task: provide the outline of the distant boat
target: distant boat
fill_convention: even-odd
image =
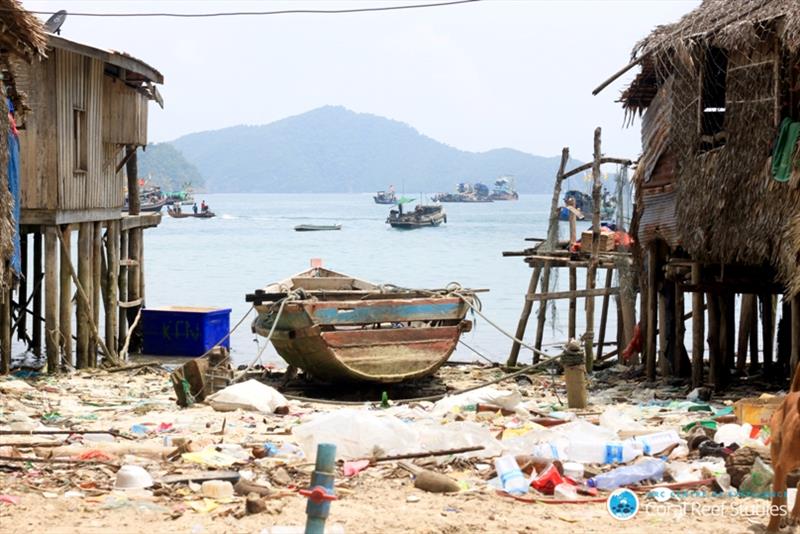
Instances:
[[[464,182],[457,184],[457,191],[454,193],[438,193],[430,198],[435,202],[458,203],[485,203],[492,202],[490,195],[489,188],[485,185],[481,183],[470,184]]]
[[[160,212],[161,210],[168,202],[164,199],[154,200],[140,203],[140,212]],[[129,207],[126,200],[126,202],[123,207],[123,211],[129,211]]]
[[[575,202],[575,206],[585,217],[592,214],[594,205],[592,196],[579,190],[570,190],[565,193],[564,199],[564,203],[568,204],[568,199],[573,198]],[[616,204],[615,199],[609,198],[608,194],[605,190],[601,200],[600,215],[602,220],[613,219],[616,209]],[[559,214],[559,219],[563,221],[569,220],[569,211],[567,207],[561,207]],[[582,217],[577,218],[582,219]]]
[[[173,218],[211,218],[215,217],[215,213],[210,211],[201,212],[195,213],[191,211],[186,212],[178,211],[169,207],[167,210],[169,216]]]
[[[381,191],[377,192],[377,194],[373,196],[374,202],[377,204],[392,204],[396,203],[397,199],[394,191],[391,187],[388,191]]]
[[[502,176],[495,181],[494,188],[490,197],[494,200],[503,201],[514,200],[518,200],[519,196],[514,187],[514,182],[512,177]]]
[[[294,230],[299,232],[320,231],[337,231],[342,229],[342,225],[338,224],[334,225],[322,225],[304,224],[300,224],[302,225],[295,226]]]
[[[442,222],[447,223],[446,213],[441,205],[417,205],[413,211],[404,213],[402,205],[411,199],[401,199],[398,203],[398,209],[391,210],[389,216],[386,221],[391,227],[401,229],[410,229],[435,226],[439,226]]]

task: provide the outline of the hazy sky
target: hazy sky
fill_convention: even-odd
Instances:
[[[151,142],[170,140],[187,133],[241,124],[263,124],[328,104],[381,115],[408,123],[424,134],[461,149],[479,151],[508,146],[540,155],[557,155],[566,144],[579,159],[591,158],[593,127],[603,126],[605,154],[630,158],[640,153],[639,124],[623,129],[623,112],[616,101],[631,73],[594,98],[590,90],[628,62],[632,46],[657,25],[674,21],[700,3],[696,0],[561,1],[489,0],[474,4],[406,11],[329,15],[291,15],[202,19],[106,18],[68,17],[62,36],[104,48],[123,50],[144,60],[164,73],[165,110],[151,107],[149,133]],[[306,8],[327,9],[419,3],[413,0],[225,1],[117,1],[22,0],[27,9],[105,12],[169,11],[196,12]]]

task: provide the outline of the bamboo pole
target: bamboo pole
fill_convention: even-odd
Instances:
[[[59,322],[61,335],[60,338],[62,356],[69,365],[73,365],[72,352],[72,283],[69,270],[71,245],[71,229],[69,225],[65,225],[61,235],[61,240],[65,243],[65,247],[60,252],[60,290],[59,299],[60,315]]]
[[[751,317],[754,311],[754,304],[756,301],[756,296],[753,294],[743,294],[741,302],[739,329],[737,342],[736,361],[736,371],[742,374],[745,370],[747,360],[748,344],[749,339],[753,333],[751,329],[752,325]]]
[[[43,277],[42,258],[42,228],[38,228],[34,234],[33,245],[33,273],[34,289],[33,308],[34,314],[39,314],[36,316],[42,316],[42,285],[40,281]],[[34,353],[38,356],[42,354],[42,326],[40,322],[36,321],[32,321],[32,345]]]
[[[80,369],[89,367],[91,362],[89,354],[90,350],[90,338],[88,325],[92,317],[90,300],[79,298],[77,302],[77,316],[76,323],[77,335],[76,358],[76,367]],[[76,286],[90,288],[92,263],[91,259],[92,243],[92,223],[80,223],[78,231],[78,277],[75,281]]]
[[[705,317],[704,308],[704,295],[700,292],[694,292],[692,295],[692,325],[693,333],[692,356],[692,385],[694,388],[702,386],[703,378],[704,342],[703,338],[704,334],[704,321]],[[701,280],[701,264],[694,262],[691,268],[691,280],[693,285],[699,285]]]
[[[102,243],[102,222],[93,222],[92,245],[92,281],[91,285],[92,315],[93,321],[95,325],[100,325],[101,290],[102,270],[101,265]],[[98,362],[97,351],[97,343],[93,341],[90,345],[91,349],[90,353],[91,363],[91,367],[97,367]]]
[[[647,380],[651,382],[655,380],[655,373],[656,367],[658,304],[657,279],[657,260],[656,247],[652,244],[648,247],[647,258],[647,296],[646,300],[647,306],[645,315],[646,319],[645,324],[646,335],[645,342],[645,364]]]
[[[593,186],[592,191],[593,204],[592,227],[592,234],[593,238],[591,252],[591,260],[587,272],[587,280],[586,289],[592,291],[596,286],[595,276],[597,268],[600,236],[600,228],[601,182],[600,168],[602,155],[601,150],[601,128],[597,127],[594,132],[594,158],[592,169]],[[586,300],[586,332],[584,336],[585,362],[587,372],[591,372],[594,364],[594,352],[593,348],[594,328],[594,296],[589,296]]]
[[[128,230],[121,230],[121,224],[120,229],[119,257],[120,263],[118,283],[118,301],[127,302],[128,288],[128,274],[129,268],[125,263],[128,259],[128,249],[129,247]],[[124,340],[126,335],[128,322],[125,308],[120,307],[118,313],[118,326],[117,347],[121,348],[119,344]]]
[[[92,334],[104,353],[106,357],[112,364],[119,365],[120,363],[115,353],[110,351],[99,334],[96,325],[93,323],[91,314],[88,314],[88,320],[87,322]],[[88,296],[83,288],[79,278],[75,271],[71,261],[68,264],[70,274],[76,286],[78,295],[78,303],[88,307],[90,301]],[[63,251],[67,250],[61,233],[60,228],[56,227],[56,231]],[[80,235],[79,237],[79,247],[80,245]]]
[[[568,324],[568,340],[576,339],[576,323],[577,301],[576,296],[571,296],[569,301]],[[575,267],[569,267],[569,288],[570,292],[575,292],[577,289],[577,271]],[[571,215],[571,221],[573,216]]]
[[[548,299],[541,299],[537,315],[537,327],[534,347],[539,351],[541,350],[545,325]],[[551,266],[549,262],[545,262],[543,268],[542,283],[541,287],[543,292],[549,292]],[[533,358],[533,363],[537,363],[539,360],[539,354],[534,351]]]
[[[136,301],[141,298],[140,289],[141,291],[141,262],[139,256],[140,250],[141,230],[139,227],[129,230],[128,242],[129,254],[129,259],[137,263],[129,265],[127,279],[128,285],[127,296],[128,302]],[[141,306],[134,306],[127,309],[128,324],[132,323]],[[138,347],[134,339],[133,346],[134,353]]]
[[[541,271],[541,267],[538,266],[533,269],[521,315],[519,319],[515,336],[516,339],[523,339],[524,335],[532,308],[534,302],[527,298],[527,296],[535,294],[537,287]],[[514,341],[507,361],[507,366],[516,366],[521,346],[517,341]]]
[[[602,361],[603,347],[605,339],[608,315],[609,301],[610,296],[607,292],[603,297],[601,311],[600,327],[597,354],[597,359]],[[609,268],[606,270],[605,289],[610,290],[613,279],[613,269]]]
[[[118,289],[119,263],[120,232],[121,222],[118,220],[108,221],[108,229],[106,247],[107,268],[106,293],[106,306],[105,310],[106,318],[105,328],[106,336],[106,344],[110,349],[115,350],[118,345]]]
[[[20,244],[20,258],[21,276],[18,282],[17,290],[20,309],[26,306],[28,298],[28,234],[22,231],[19,236]],[[17,336],[17,340],[28,342],[27,329],[27,314],[20,311],[16,324]],[[34,270],[32,287],[35,287],[37,281],[35,277],[35,270]]]
[[[58,263],[58,256],[55,229],[52,225],[45,228],[44,245],[45,275],[44,291],[45,295],[45,342],[48,370],[50,374],[58,371],[60,361],[59,354],[59,339],[60,335],[59,324],[58,296],[59,292]],[[32,321],[36,324],[42,324],[38,321]]]

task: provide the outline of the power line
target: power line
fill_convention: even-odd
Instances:
[[[378,7],[339,9],[328,10],[322,9],[295,9],[271,11],[248,11],[201,13],[179,13],[157,12],[125,13],[77,12],[68,12],[69,17],[81,16],[86,17],[160,17],[183,18],[201,18],[247,16],[262,16],[296,14],[339,14],[404,10],[451,6],[479,2],[483,0],[454,0],[445,2]],[[31,10],[30,13],[42,15],[54,15],[56,11],[43,11]],[[11,9],[0,9],[0,12],[16,11]]]

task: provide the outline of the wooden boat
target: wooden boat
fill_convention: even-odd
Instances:
[[[168,204],[165,199],[161,199],[155,200],[140,203],[140,212],[160,212],[163,207]],[[128,211],[129,207],[126,201],[123,207],[123,211]]]
[[[170,217],[177,218],[211,218],[215,217],[215,213],[211,211],[199,212],[195,214],[193,211],[179,212],[172,208],[168,208],[167,212]]]
[[[341,230],[341,224],[331,225],[322,225],[304,224],[300,224],[302,225],[295,226],[293,230],[301,232],[316,231],[334,231]]]
[[[396,194],[392,188],[388,191],[378,191],[373,197],[375,204],[394,204],[397,200]]]
[[[396,210],[391,210],[386,222],[388,224],[394,228],[405,229],[411,229],[424,227],[439,226],[442,222],[447,223],[447,217],[442,206],[438,205],[417,205],[413,211],[404,213],[402,207],[401,203]]]
[[[469,308],[462,298],[445,290],[424,291],[381,286],[317,266],[248,295],[245,299],[255,305],[258,315],[253,324],[253,331],[266,338],[275,323],[271,340],[277,352],[287,363],[324,382],[361,381],[393,383],[432,375],[451,356],[462,332],[471,330],[471,322],[464,319]],[[470,289],[460,292],[468,298],[475,294]],[[278,317],[278,311],[284,298],[283,309]]]

